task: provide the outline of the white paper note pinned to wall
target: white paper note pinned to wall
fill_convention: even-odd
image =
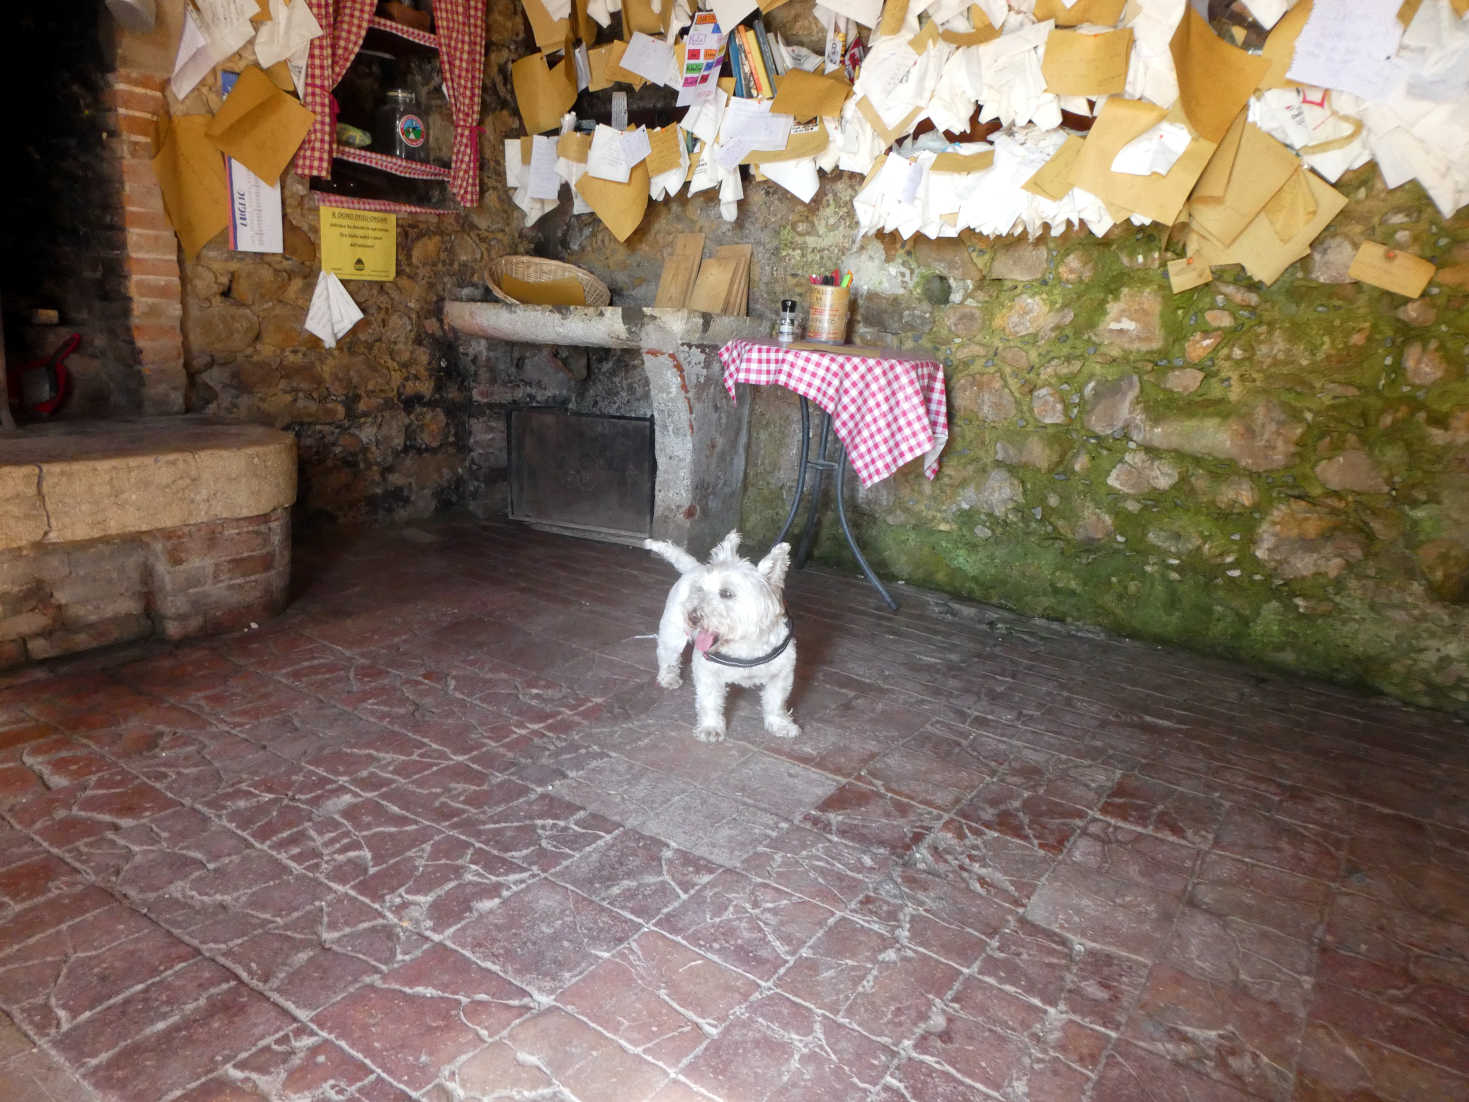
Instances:
[[[1303,84],[1347,90],[1370,100],[1385,98],[1404,75],[1391,63],[1403,29],[1397,18],[1400,0],[1314,0],[1311,12],[1295,43],[1293,60],[1286,76]]]
[[[319,276],[307,314],[305,324],[306,330],[318,336],[327,348],[334,348],[336,344],[364,315],[334,272],[322,271]]]
[[[666,86],[673,86],[674,51],[668,44],[661,40],[640,32],[634,32],[618,64],[622,68],[643,77],[652,82]]]
[[[627,160],[627,152],[623,143],[623,132],[599,124],[593,135],[588,155],[587,173],[596,178],[625,183],[628,179],[633,164]]]
[[[532,140],[532,153],[529,167],[528,188],[530,197],[534,199],[554,200],[558,199],[561,179],[557,171],[557,136],[535,135]]]
[[[651,144],[646,129],[641,126],[634,130],[625,132],[621,136],[624,159],[630,170],[645,159],[651,154]]]

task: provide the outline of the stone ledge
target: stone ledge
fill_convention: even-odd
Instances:
[[[0,466],[0,549],[88,540],[225,519],[257,516],[293,505],[296,495],[296,442],[290,434],[264,426],[189,417],[154,417],[100,422],[67,422],[31,427],[5,441]]]

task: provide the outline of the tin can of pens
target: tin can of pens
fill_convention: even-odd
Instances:
[[[846,339],[850,291],[849,287],[813,284],[809,288],[810,293],[807,326],[807,339],[816,342],[842,344]]]

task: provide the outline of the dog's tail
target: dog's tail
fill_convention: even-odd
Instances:
[[[666,560],[671,564],[682,574],[686,574],[700,568],[700,562],[682,548],[667,541],[647,539],[643,541],[643,547]]]

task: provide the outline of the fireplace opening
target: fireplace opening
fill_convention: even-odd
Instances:
[[[654,503],[655,462],[652,418],[582,414],[553,408],[531,407],[508,409],[509,517],[539,528],[587,538],[636,545],[651,534]]]

